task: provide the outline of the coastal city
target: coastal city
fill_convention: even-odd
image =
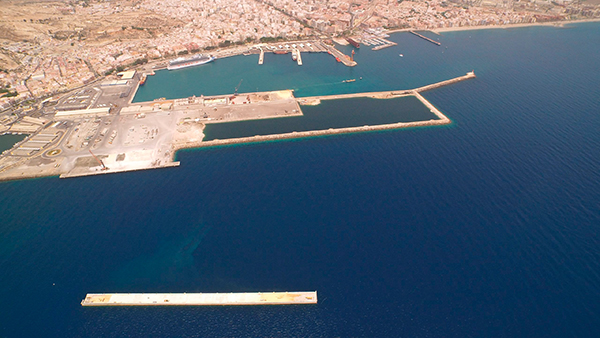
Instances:
[[[600,0],[0,0],[0,300],[0,337],[395,337],[600,337]]]
[[[11,0],[3,3],[3,9],[0,13],[0,109],[6,111],[11,108],[27,107],[36,100],[48,98],[85,85],[111,74],[151,62],[165,61],[182,55],[205,52],[214,54],[237,48],[239,52],[259,43],[291,40],[328,39],[344,36],[359,36],[410,29],[423,30],[458,29],[472,27],[511,25],[596,19],[600,17],[600,2],[558,1],[507,1],[493,0],[471,1],[392,1],[388,0],[356,1],[275,0],[271,1],[176,0],[100,1],[52,1],[30,2]]]
[[[398,45],[389,36],[395,32],[408,32],[428,43],[441,46],[435,35],[445,31],[489,27],[515,27],[525,25],[560,25],[566,22],[593,20],[600,16],[600,7],[574,2],[550,3],[481,1],[477,5],[449,2],[374,1],[354,2],[330,1],[289,1],[261,2],[246,0],[233,4],[222,1],[96,1],[62,2],[44,1],[33,7],[30,2],[12,1],[2,13],[0,61],[0,134],[18,135],[11,148],[6,146],[0,155],[0,181],[45,176],[74,177],[145,169],[179,166],[174,156],[179,149],[322,135],[445,124],[452,122],[419,93],[476,77],[474,70],[465,69],[463,75],[417,88],[393,88],[389,91],[317,96],[311,98],[295,96],[292,88],[278,88],[274,91],[238,91],[244,79],[228,92],[214,96],[150,97],[144,102],[133,102],[137,92],[156,71],[169,71],[198,66],[235,55],[255,55],[258,65],[263,65],[266,54],[287,54],[300,67],[305,53],[326,53],[333,60],[348,67],[358,66],[353,54],[362,46],[377,51]],[[381,123],[364,119],[360,124],[339,126],[324,122],[309,129],[272,130],[218,139],[207,136],[217,123],[304,116],[301,106],[319,105],[321,101],[335,99],[390,99],[395,102],[414,102],[426,112],[419,118],[407,119],[398,115]],[[357,78],[346,78],[340,84],[354,83]]]

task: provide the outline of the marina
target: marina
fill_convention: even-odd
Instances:
[[[182,306],[224,306],[229,305],[238,306],[261,305],[280,305],[303,304],[317,304],[317,291],[310,292],[266,292],[244,293],[125,293],[103,294],[87,294],[85,298],[81,303],[82,306]]]

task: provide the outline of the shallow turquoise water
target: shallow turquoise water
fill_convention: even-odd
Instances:
[[[455,44],[452,40],[446,41],[444,47],[439,47],[406,33],[392,35],[391,40],[397,42],[398,46],[377,51],[364,47],[356,50],[355,60],[359,63],[357,67],[346,67],[326,53],[302,53],[303,65],[299,66],[291,60],[290,55],[265,54],[265,64],[257,65],[258,55],[227,57],[205,65],[174,71],[163,70],[157,71],[155,76],[150,76],[145,86],[141,86],[133,102],[149,101],[159,97],[176,98],[205,95],[231,94],[243,78],[239,93],[287,89],[294,89],[296,97],[391,90],[410,89],[463,75],[473,69],[473,64],[466,59],[456,58],[456,54],[463,47],[462,43]],[[345,54],[351,54],[352,46],[338,46]],[[357,79],[352,83],[342,83],[348,79]],[[404,57],[399,57],[399,53],[403,53]]]

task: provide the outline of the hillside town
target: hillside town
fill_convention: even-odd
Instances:
[[[234,2],[222,0],[123,0],[41,1],[37,3],[12,0],[4,2],[0,17],[0,110],[30,103],[33,99],[48,98],[85,85],[109,75],[150,62],[162,61],[182,55],[202,52],[211,53],[234,46],[250,46],[265,42],[312,39],[327,39],[360,34],[365,31],[387,32],[406,29],[425,30],[538,23],[596,19],[600,17],[600,3],[563,0],[549,1],[515,1],[503,0],[449,1],[433,0],[429,1],[357,0],[352,1],[330,0],[242,0]]]

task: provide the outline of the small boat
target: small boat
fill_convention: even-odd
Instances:
[[[343,83],[355,82],[357,80],[355,79],[350,79],[346,80],[343,80]]]
[[[403,57],[403,54],[399,54],[400,57]]]

